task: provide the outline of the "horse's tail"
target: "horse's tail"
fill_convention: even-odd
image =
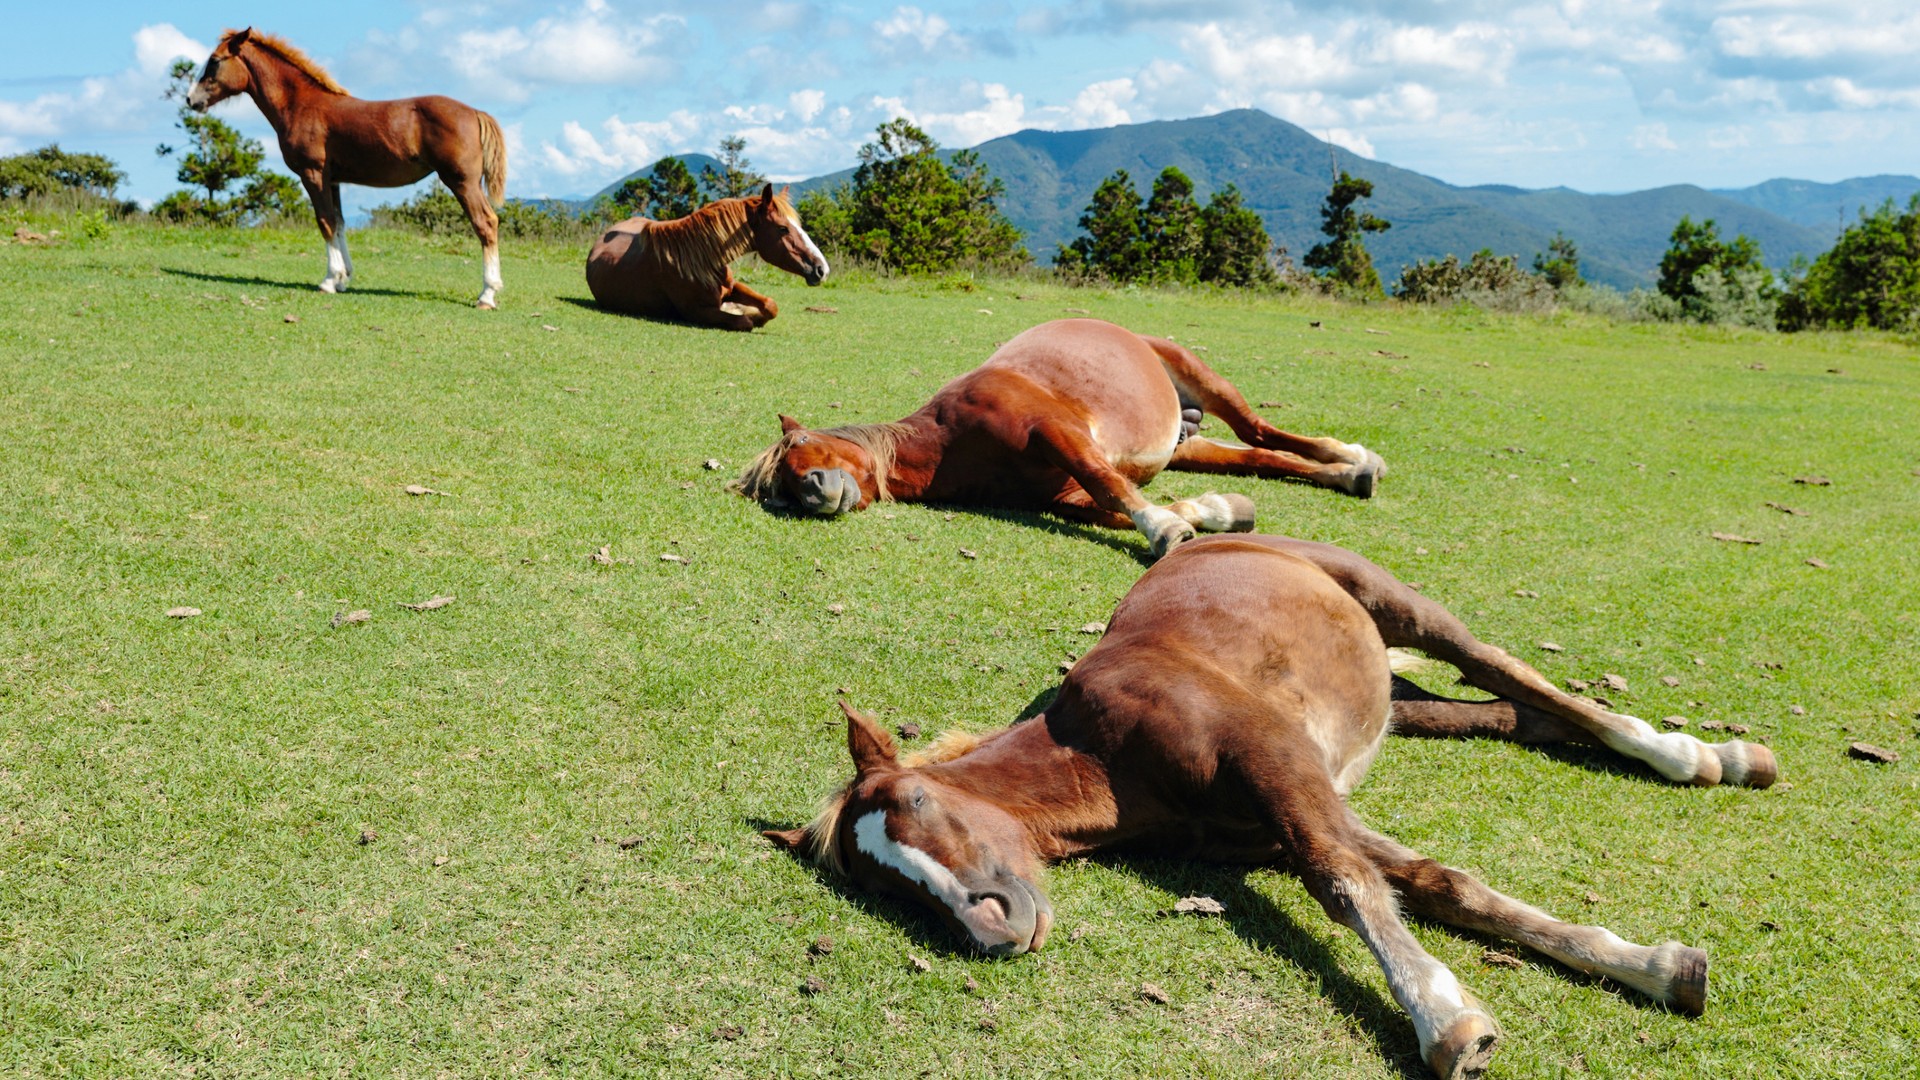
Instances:
[[[504,203],[507,168],[506,150],[504,136],[495,118],[484,112],[478,112],[480,150],[482,161],[482,177],[491,205],[498,209]]]

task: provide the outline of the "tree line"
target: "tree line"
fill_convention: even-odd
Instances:
[[[1118,170],[1099,184],[1077,221],[1083,233],[1055,254],[1054,272],[1073,281],[1314,290],[1363,301],[1388,294],[1366,247],[1366,237],[1392,227],[1362,205],[1374,195],[1373,182],[1337,170],[1321,208],[1323,241],[1310,248],[1297,270],[1232,183],[1199,202],[1192,178],[1171,165],[1155,177],[1145,198],[1127,171]],[[1670,235],[1654,291],[1626,298],[1630,313],[1650,317],[1797,330],[1820,327],[1920,330],[1920,194],[1901,209],[1889,200],[1844,229],[1832,248],[1812,261],[1798,260],[1776,279],[1752,237],[1721,237],[1716,221],[1681,218]],[[805,193],[797,206],[812,238],[826,250],[906,273],[943,273],[962,268],[1014,270],[1032,263],[1019,231],[998,208],[1006,187],[971,149],[944,155],[934,138],[905,118],[879,124],[850,181]],[[170,221],[239,226],[308,212],[305,194],[292,178],[263,168],[263,147],[218,119],[184,107],[194,65],[178,61],[166,97],[183,101],[178,119],[185,143],[158,147],[160,156],[177,161],[181,189],[156,202],[152,215]],[[584,209],[556,201],[509,200],[499,214],[506,235],[573,238],[630,215],[679,218],[711,200],[751,194],[767,181],[747,157],[744,138],[723,137],[716,162],[695,175],[679,157],[666,157]],[[1582,279],[1575,241],[1558,233],[1528,267],[1490,250],[1417,262],[1403,269],[1392,294],[1408,302],[1490,302],[1523,308],[1593,291]],[[112,201],[125,173],[101,155],[70,153],[53,146],[0,159],[0,198],[22,199],[73,191],[128,212],[134,205]],[[462,234],[470,227],[453,195],[437,185],[403,202],[374,208],[375,224]]]

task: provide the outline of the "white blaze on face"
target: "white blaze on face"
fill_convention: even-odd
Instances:
[[[819,275],[823,280],[829,271],[828,262],[807,233],[798,217],[794,216],[792,223],[792,227],[799,236],[810,256],[819,270]]]
[[[925,888],[959,915],[968,907],[969,892],[951,871],[920,849],[894,841],[885,833],[885,811],[875,810],[861,817],[853,827],[857,848],[877,861]]]

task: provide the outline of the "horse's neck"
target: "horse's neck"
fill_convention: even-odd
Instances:
[[[288,129],[290,117],[302,107],[313,94],[323,92],[309,82],[309,78],[278,57],[255,45],[243,50],[242,57],[249,71],[249,95],[277,133],[284,135]]]
[[[924,496],[932,486],[935,475],[952,437],[951,431],[936,422],[924,408],[899,422],[907,431],[895,442],[893,462],[887,478],[888,493],[894,500],[912,500]]]
[[[1105,766],[1093,756],[1055,742],[1044,714],[1023,722],[954,760],[930,767],[941,779],[994,802],[1024,824],[1040,857],[1053,860],[1093,850],[1110,837],[1119,826],[1119,816]]]

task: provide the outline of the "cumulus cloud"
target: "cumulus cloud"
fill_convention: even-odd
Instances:
[[[902,6],[896,8],[889,16],[872,24],[874,50],[883,56],[904,60],[932,56],[943,51],[962,56],[968,52],[968,41],[953,32],[951,24],[940,15],[926,12],[916,7]]]
[[[679,69],[672,50],[687,23],[679,16],[661,15],[637,21],[615,17],[605,0],[588,0],[581,8],[563,15],[542,18],[529,25],[462,31],[441,53],[454,70],[475,83],[506,79],[504,88],[517,96],[526,94],[532,84],[630,84],[671,78]]]
[[[141,130],[162,121],[173,107],[162,100],[171,63],[178,57],[201,61],[211,52],[211,45],[196,42],[171,24],[163,23],[142,27],[132,35],[134,65],[115,74],[82,79],[77,90],[45,93],[24,101],[0,100],[0,150],[12,151],[23,148],[28,141]]]
[[[557,141],[542,142],[537,162],[549,172],[565,178],[605,178],[642,168],[668,154],[693,149],[695,136],[707,126],[699,117],[682,109],[659,121],[627,121],[614,114],[600,125],[602,135],[596,135],[576,120],[565,121]]]

